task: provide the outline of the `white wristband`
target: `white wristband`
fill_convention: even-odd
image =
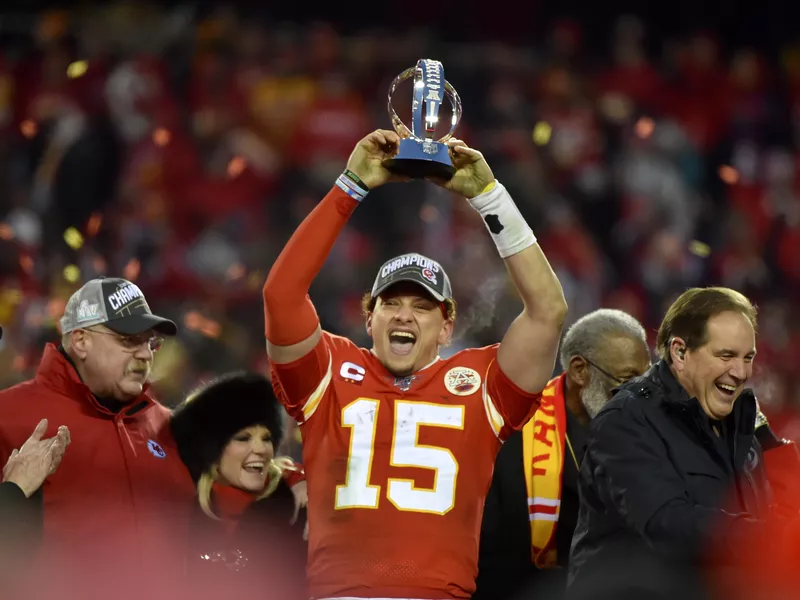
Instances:
[[[500,182],[495,182],[495,186],[488,191],[467,200],[471,205],[482,217],[486,226],[489,231],[501,257],[506,258],[522,251],[528,247],[536,243],[536,237],[516,206],[506,189]]]

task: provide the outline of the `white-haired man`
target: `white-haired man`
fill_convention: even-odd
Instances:
[[[486,501],[482,526],[477,591],[472,600],[509,600],[535,586],[549,597],[556,597],[565,590],[566,576],[566,566],[573,532],[578,518],[578,476],[588,437],[588,423],[612,396],[613,389],[633,377],[643,374],[650,365],[650,354],[644,329],[634,317],[620,310],[600,309],[583,316],[568,329],[562,341],[559,357],[564,372],[550,381],[543,394],[540,408],[522,431],[511,436],[498,454],[492,484]]]
[[[169,426],[169,411],[148,394],[148,381],[155,354],[163,342],[162,336],[176,335],[176,323],[152,313],[142,291],[130,281],[116,278],[91,279],[69,299],[61,322],[62,345],[47,344],[34,379],[0,392],[0,465],[24,442],[38,421],[48,417],[53,435],[56,423],[69,427],[71,445],[59,467],[27,501],[40,514],[41,534],[35,558],[10,582],[3,580],[3,598],[24,598],[34,600],[56,596],[65,600],[93,600],[102,598],[159,600],[174,597],[182,589],[188,517],[194,505],[194,485],[178,454]]]

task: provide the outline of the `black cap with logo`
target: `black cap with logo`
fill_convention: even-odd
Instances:
[[[177,326],[173,321],[153,314],[141,290],[132,282],[119,278],[98,278],[90,281],[72,295],[68,302],[63,316],[60,322],[62,335],[77,329],[102,324],[112,330],[122,334],[136,335],[152,329],[164,335],[172,336],[177,333]]]
[[[396,283],[406,281],[415,283],[423,287],[439,302],[452,299],[452,289],[450,281],[442,266],[438,262],[417,253],[410,253],[393,258],[382,265],[375,280],[371,293],[373,297],[377,297],[390,286]]]

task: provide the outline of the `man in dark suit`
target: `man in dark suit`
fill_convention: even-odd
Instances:
[[[748,385],[756,352],[756,310],[747,297],[730,288],[692,288],[680,295],[668,310],[658,331],[657,346],[660,360],[643,376],[624,384],[591,422],[591,432],[580,475],[580,509],[570,557],[568,597],[597,599],[706,598],[705,584],[710,572],[732,584],[741,564],[756,557],[749,541],[764,527],[771,498],[760,442],[757,401]],[[781,552],[779,538],[761,556]]]

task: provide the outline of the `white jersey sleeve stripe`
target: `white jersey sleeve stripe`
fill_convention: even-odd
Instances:
[[[322,398],[330,385],[332,378],[332,353],[329,353],[329,362],[326,373],[318,386],[309,397],[303,407],[303,415],[304,421],[307,421],[314,413],[318,407]]]
[[[482,387],[483,402],[488,421],[498,439],[505,424],[503,418],[497,410],[494,402],[488,393],[485,381]]]

